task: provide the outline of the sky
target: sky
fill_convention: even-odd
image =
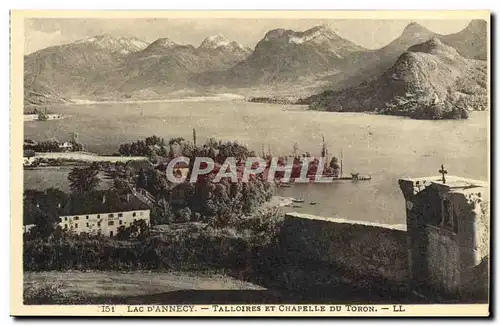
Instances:
[[[334,20],[328,19],[230,19],[223,18],[215,19],[205,18],[201,19],[173,18],[149,19],[103,18],[82,19],[78,18],[68,19],[39,18],[25,20],[25,36],[24,53],[28,54],[46,47],[63,44],[101,34],[108,33],[114,36],[134,36],[147,42],[152,42],[157,39],[167,37],[180,44],[191,44],[198,46],[206,37],[221,34],[231,41],[236,41],[245,46],[253,48],[270,29],[283,28],[302,31],[321,24],[330,24],[340,36],[366,48],[373,49],[383,47],[399,36],[403,30],[413,20],[386,20],[378,19],[370,20],[338,19]],[[466,27],[470,20],[436,19],[432,20],[414,20],[418,23],[439,34],[448,34],[457,32]]]

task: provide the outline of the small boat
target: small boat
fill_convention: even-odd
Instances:
[[[287,188],[289,188],[293,186],[287,183],[284,184],[281,184],[280,187]]]
[[[315,205],[319,203],[316,202],[310,202],[310,205]]]
[[[296,208],[302,208],[302,206],[300,205],[294,205],[291,207]]]
[[[306,200],[302,199],[292,199],[292,202],[297,203],[302,203]]]

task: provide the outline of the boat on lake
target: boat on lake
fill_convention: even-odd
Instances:
[[[369,175],[361,175],[358,173],[351,173],[351,176],[333,176],[333,179],[336,180],[345,180],[362,181],[366,181],[371,180],[371,176]]]
[[[282,188],[288,188],[292,187],[292,185],[288,183],[284,183],[280,182],[276,184],[277,187]]]

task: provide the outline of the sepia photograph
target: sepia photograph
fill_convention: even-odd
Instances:
[[[409,315],[488,316],[490,309],[490,15],[489,11],[296,11],[228,12],[52,11],[15,11],[11,11],[11,295],[13,315],[180,316],[393,316]]]

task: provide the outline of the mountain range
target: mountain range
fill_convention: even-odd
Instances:
[[[411,23],[405,28],[400,36],[387,45],[379,49],[361,52],[347,58],[342,64],[343,68],[341,73],[333,76],[330,79],[331,89],[338,89],[355,86],[364,81],[376,78],[392,66],[398,57],[406,51],[410,46],[424,42],[432,38],[437,38],[454,48],[465,57],[474,59],[487,60],[487,23],[483,20],[472,20],[465,29],[455,34],[443,35],[437,34],[422,26],[416,23]]]
[[[437,54],[411,50],[412,46],[432,40],[435,48],[446,49],[447,56],[438,55],[434,60],[445,67],[464,74],[473,66],[485,67],[487,56],[487,22],[482,20],[473,20],[466,28],[455,34],[439,35],[416,23],[409,24],[398,38],[380,49],[372,50],[364,48],[340,36],[328,25],[317,26],[302,32],[285,29],[275,29],[266,33],[253,50],[218,35],[208,37],[198,46],[179,44],[167,38],[162,38],[150,43],[131,37],[115,37],[108,34],[96,36],[68,44],[46,48],[25,56],[25,104],[40,104],[80,99],[103,100],[162,98],[173,92],[187,89],[199,92],[221,89],[255,90],[271,85],[294,85],[288,90],[311,89],[311,96],[315,90],[320,94],[311,97],[306,101],[316,107],[328,107],[328,94],[364,93],[386,83],[388,74],[414,53],[436,56]],[[431,65],[414,65],[420,69],[430,69]],[[427,77],[418,78],[419,82]]]
[[[356,53],[360,53],[367,50],[337,35],[329,25],[323,25],[315,27],[303,32],[299,32],[283,29],[270,30],[257,45],[252,53],[245,59],[233,67],[223,72],[211,73],[199,76],[198,82],[212,84],[228,84],[242,86],[248,86],[258,84],[278,83],[299,78],[304,75],[319,74],[326,72],[335,72],[337,66],[343,59]]]
[[[207,71],[228,69],[248,56],[252,50],[232,41],[228,41],[220,35],[206,38],[198,48],[191,45],[181,45],[167,38],[161,38],[149,44],[135,38],[115,37],[105,34],[68,44],[46,48],[24,57],[25,104],[41,104],[47,102],[68,100],[74,98],[122,98],[134,92],[142,93],[148,89],[156,89],[148,94],[158,94],[158,90],[166,92],[185,87],[190,76]]]

